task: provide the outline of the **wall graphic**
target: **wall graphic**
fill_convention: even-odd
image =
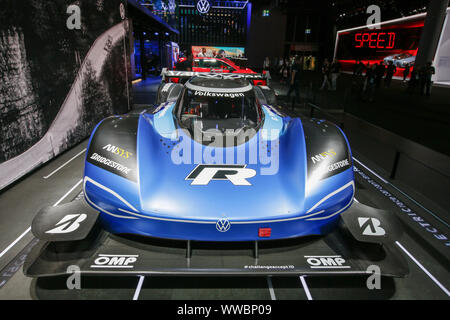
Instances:
[[[126,1],[118,0],[79,0],[75,1],[59,0],[46,1],[30,0],[25,3],[14,0],[1,0],[0,5],[0,87],[0,190],[31,170],[81,141],[89,135],[96,123],[108,115],[124,113],[129,110],[131,89],[129,80],[130,68],[128,30],[128,21],[126,17]],[[75,5],[79,8],[81,20],[80,28],[69,29],[66,23],[72,12],[67,13],[70,5]]]

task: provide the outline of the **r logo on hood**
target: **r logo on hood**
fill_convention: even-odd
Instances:
[[[246,165],[213,165],[199,164],[186,178],[186,180],[193,180],[191,185],[208,185],[211,180],[228,180],[235,185],[242,186],[249,186],[252,184],[246,180],[253,177],[256,175],[256,171],[252,169],[246,168]]]

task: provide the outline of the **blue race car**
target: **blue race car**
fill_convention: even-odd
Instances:
[[[409,270],[394,242],[401,236],[402,229],[391,212],[373,208],[354,201],[355,187],[351,154],[346,137],[338,127],[324,120],[302,119],[282,113],[278,107],[273,89],[263,86],[254,86],[250,80],[264,76],[251,74],[214,74],[166,71],[157,95],[157,105],[138,114],[109,117],[98,124],[93,132],[88,145],[83,182],[84,197],[68,203],[40,209],[32,222],[32,233],[40,240],[24,262],[24,274],[34,277],[61,276],[73,265],[79,266],[81,273],[91,275],[155,275],[263,275],[267,274],[366,275],[368,266],[379,265],[385,276],[405,276]],[[169,82],[172,77],[183,80],[184,84]]]
[[[104,120],[95,128],[90,139],[85,166],[83,186],[86,202],[100,213],[101,227],[114,234],[131,234],[172,239],[210,241],[247,241],[289,238],[325,234],[334,228],[342,213],[352,205],[355,188],[351,152],[345,135],[336,125],[323,120],[303,120],[285,115],[276,108],[274,92],[267,87],[253,86],[249,80],[253,75],[234,75],[200,74],[185,72],[167,72],[165,78],[185,76],[189,79],[185,84],[162,83],[158,91],[158,105],[137,115],[112,116]]]

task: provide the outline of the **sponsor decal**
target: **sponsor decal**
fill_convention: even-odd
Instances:
[[[128,173],[132,170],[131,169],[118,163],[106,158],[101,156],[96,153],[95,153],[89,158],[100,163],[106,164],[105,165],[117,170],[125,174],[130,174]]]
[[[130,269],[134,269],[134,264],[139,256],[140,255],[125,255],[103,254],[99,254],[97,258],[94,260],[94,264],[89,267],[94,268],[112,268],[123,269],[125,268]]]
[[[208,185],[211,180],[227,180],[235,185],[240,186],[249,186],[252,184],[246,180],[253,177],[256,175],[256,171],[252,169],[246,168],[246,165],[209,165],[201,164],[196,167],[186,178],[185,180],[193,180],[191,185]]]
[[[245,96],[244,93],[222,93],[218,92],[200,91],[195,91],[194,94],[196,96],[214,97],[233,98],[239,97],[243,97]]]
[[[264,269],[266,270],[277,269],[284,270],[293,269],[296,267],[293,265],[244,265],[244,269]]]
[[[396,206],[405,214],[407,215],[425,231],[431,234],[446,247],[450,247],[450,239],[446,235],[415,212],[387,190],[385,189],[378,183],[372,179],[362,171],[355,166],[353,168],[354,172],[361,176],[365,181],[371,185],[376,189],[384,196],[388,199]]]
[[[226,232],[230,229],[231,225],[230,221],[225,217],[218,219],[216,223],[216,229],[220,232]]]
[[[103,147],[103,150],[107,150],[109,152],[117,155],[125,159],[127,159],[134,154],[123,149],[110,144],[108,144]]]
[[[319,162],[328,158],[336,156],[337,153],[332,149],[328,149],[330,150],[321,153],[312,157],[311,158],[311,159],[314,165],[317,162]]]
[[[346,265],[346,260],[339,255],[334,255],[336,256],[304,256],[311,269],[345,269],[352,268],[348,265]]]
[[[359,225],[363,230],[362,234],[364,235],[373,236],[383,236],[386,234],[385,230],[381,227],[381,223],[378,219],[374,218],[362,217],[358,217],[358,221]]]
[[[64,217],[56,224],[55,228],[52,229],[48,231],[46,231],[46,233],[51,234],[62,234],[74,232],[76,230],[80,227],[80,223],[84,221],[87,217],[87,215],[85,214],[69,214]]]
[[[344,160],[337,162],[326,167],[326,169],[328,172],[332,172],[339,169],[349,166],[350,166],[348,159],[344,159]]]

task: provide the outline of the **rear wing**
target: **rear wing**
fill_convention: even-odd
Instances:
[[[256,73],[252,74],[240,73],[215,73],[201,72],[185,71],[167,70],[167,68],[163,68],[161,74],[163,82],[172,78],[185,79],[187,80],[192,77],[197,76],[213,78],[218,79],[232,79],[245,78],[251,80],[265,80],[267,79],[265,74],[260,74]]]

